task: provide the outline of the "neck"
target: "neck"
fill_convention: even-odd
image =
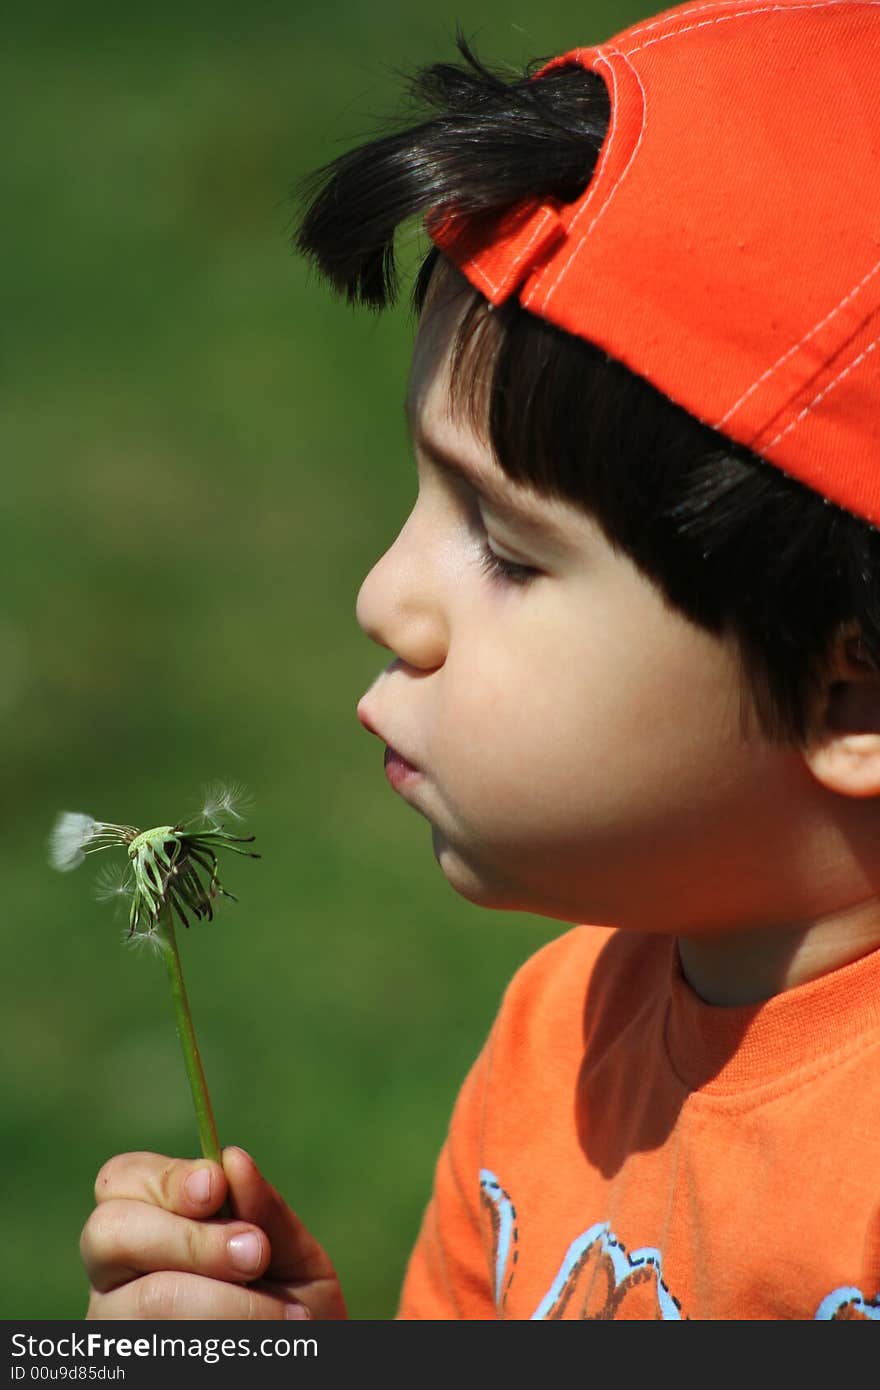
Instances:
[[[691,935],[678,941],[682,970],[690,985],[703,1000],[712,1005],[739,1006],[760,1003],[780,993],[834,971],[880,947],[880,901],[874,898],[811,922],[768,926],[728,932],[719,937]]]

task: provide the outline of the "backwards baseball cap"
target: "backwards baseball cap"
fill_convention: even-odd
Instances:
[[[431,237],[494,306],[515,295],[525,310],[599,346],[702,421],[740,442],[829,500],[880,526],[880,0],[717,0],[678,7],[628,29],[602,46],[573,49],[540,71],[578,65],[602,76],[611,100],[609,127],[591,181],[574,203],[532,200],[496,216],[453,216],[429,226]]]

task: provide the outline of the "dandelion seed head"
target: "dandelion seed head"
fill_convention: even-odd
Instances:
[[[223,824],[221,817],[244,819],[247,795],[241,784],[215,783],[206,790],[203,809],[187,821],[144,829],[101,821],[84,813],[61,813],[50,837],[50,861],[57,870],[76,868],[86,855],[117,847],[128,851],[122,864],[110,864],[94,878],[93,895],[99,902],[111,902],[118,909],[127,901],[129,929],[124,939],[130,944],[161,950],[164,937],[163,921],[167,917],[170,932],[175,912],[186,928],[192,919],[212,921],[222,897],[238,901],[220,882],[217,851],[228,851],[258,860],[259,854],[246,848],[256,837],[237,833]],[[199,828],[191,828],[197,820],[208,821]]]

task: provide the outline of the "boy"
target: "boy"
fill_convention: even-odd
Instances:
[[[394,658],[358,706],[362,723],[386,742],[389,781],[430,822],[436,859],[453,888],[476,903],[594,924],[566,931],[519,971],[458,1101],[400,1303],[402,1318],[880,1318],[880,901],[880,353],[880,205],[875,75],[880,46],[877,0],[720,0],[672,9],[597,48],[576,50],[522,81],[506,84],[476,62],[428,69],[418,90],[437,110],[419,125],[344,156],[317,178],[297,243],[348,298],[380,306],[393,297],[395,226],[421,212],[435,243],[415,285],[420,318],[408,402],[420,487],[413,514],[360,591],[359,622]],[[117,1156],[102,1169],[82,1243],[95,1317],[336,1318],[346,1314],[331,1262],[242,1150],[228,1149],[220,1166],[142,1154]],[[230,1190],[237,1220],[207,1222]]]

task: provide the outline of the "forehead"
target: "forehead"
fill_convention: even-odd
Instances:
[[[469,412],[453,410],[451,386],[452,351],[457,331],[476,294],[457,269],[441,261],[432,277],[417,330],[407,388],[406,412],[414,432],[418,426],[429,422],[437,428],[441,423],[456,432],[476,434],[485,445],[488,432],[485,420],[467,418]]]
[[[491,335],[485,351],[470,356],[462,370],[466,380],[452,390],[452,358],[457,332],[468,309],[480,296],[454,267],[447,265],[432,278],[415,343],[404,410],[416,450],[446,471],[463,476],[485,502],[533,538],[543,540],[557,549],[583,541],[585,529],[594,534],[598,525],[586,511],[563,498],[542,493],[527,483],[512,480],[500,465],[492,447],[489,425],[490,389],[471,390],[474,372],[485,371],[487,389],[494,361]]]

